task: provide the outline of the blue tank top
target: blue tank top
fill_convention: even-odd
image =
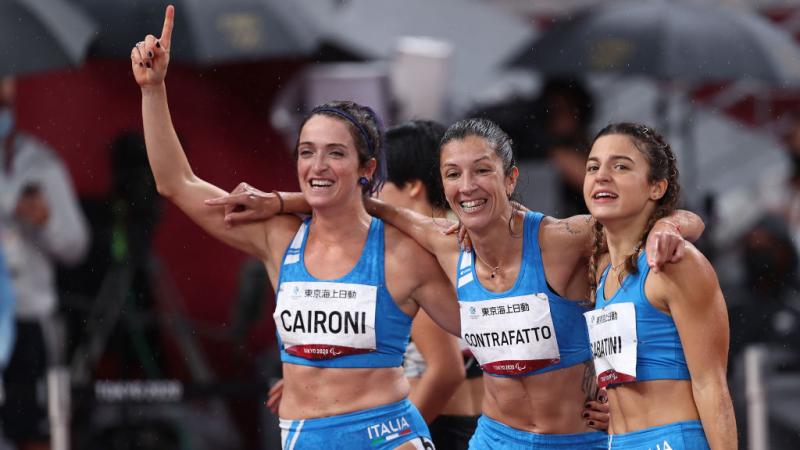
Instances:
[[[577,302],[568,300],[553,292],[547,284],[538,237],[543,214],[536,212],[527,212],[524,218],[521,266],[514,287],[504,292],[491,292],[481,285],[474,267],[474,252],[461,252],[458,265],[457,295],[461,306],[462,335],[486,373],[495,376],[528,376],[573,366],[591,359],[591,355],[586,325],[583,315],[586,309]]]
[[[386,287],[384,263],[384,223],[373,217],[361,256],[351,272],[336,280],[319,280],[310,275],[305,266],[304,255],[310,219],[304,221],[284,255],[276,297],[276,309],[274,314],[282,362],[318,367],[343,368],[399,367],[409,340],[412,318],[398,308]]]
[[[636,330],[636,381],[645,381],[663,379],[690,379],[690,376],[681,342],[673,318],[652,305],[645,295],[645,283],[651,267],[647,264],[646,252],[642,252],[637,260],[638,274],[627,274],[617,292],[607,301],[604,294],[605,281],[611,266],[606,267],[602,275],[597,289],[595,311],[615,304],[634,303]]]

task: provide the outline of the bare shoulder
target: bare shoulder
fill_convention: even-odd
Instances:
[[[588,257],[591,253],[592,231],[595,222],[590,215],[580,215],[562,219],[546,216],[542,220],[539,241],[543,254],[554,253],[561,256],[558,258],[566,258],[570,260]]]
[[[278,215],[261,222],[253,224],[253,225],[262,227],[264,232],[265,240],[269,249],[271,259],[275,261],[281,260],[283,255],[297,232],[302,222],[300,218],[294,215]]]
[[[417,257],[423,260],[433,260],[433,255],[427,251],[415,240],[391,224],[385,223],[385,248],[387,257],[397,258],[401,260],[416,262]]]

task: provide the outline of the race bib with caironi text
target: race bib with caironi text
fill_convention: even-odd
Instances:
[[[546,294],[541,293],[500,299],[460,302],[462,336],[485,372],[496,375],[518,375],[527,373],[560,362],[560,356],[555,329],[551,316],[549,300]]]
[[[282,282],[277,297],[277,306],[273,316],[285,351],[292,355],[308,359],[327,359],[348,355],[371,352],[376,349],[375,317],[377,294],[377,287],[368,285],[310,281],[304,282]]]
[[[606,307],[583,313],[586,319],[597,379],[599,387],[603,388],[611,384],[631,382],[636,381],[637,341],[635,306],[632,302],[610,304]]]

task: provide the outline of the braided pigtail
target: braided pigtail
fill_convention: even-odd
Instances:
[[[590,304],[593,306],[596,302],[596,298],[599,274],[599,262],[602,255],[608,252],[607,243],[605,237],[603,226],[600,222],[594,221],[592,233],[592,252],[589,261],[589,269],[588,278],[590,291],[588,296]]]

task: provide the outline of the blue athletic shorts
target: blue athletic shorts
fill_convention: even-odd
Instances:
[[[519,450],[552,449],[581,449],[606,450],[608,442],[607,434],[601,431],[571,434],[538,434],[515,429],[483,415],[479,419],[476,431],[469,443],[469,450]]]
[[[427,425],[415,406],[405,399],[392,404],[335,416],[300,420],[280,420],[282,450],[312,450],[325,449],[358,450],[386,450],[393,449],[403,443],[410,441],[420,450],[434,450]]]
[[[608,450],[623,450],[709,450],[709,446],[700,421],[695,420],[674,423],[618,435],[609,435]]]

